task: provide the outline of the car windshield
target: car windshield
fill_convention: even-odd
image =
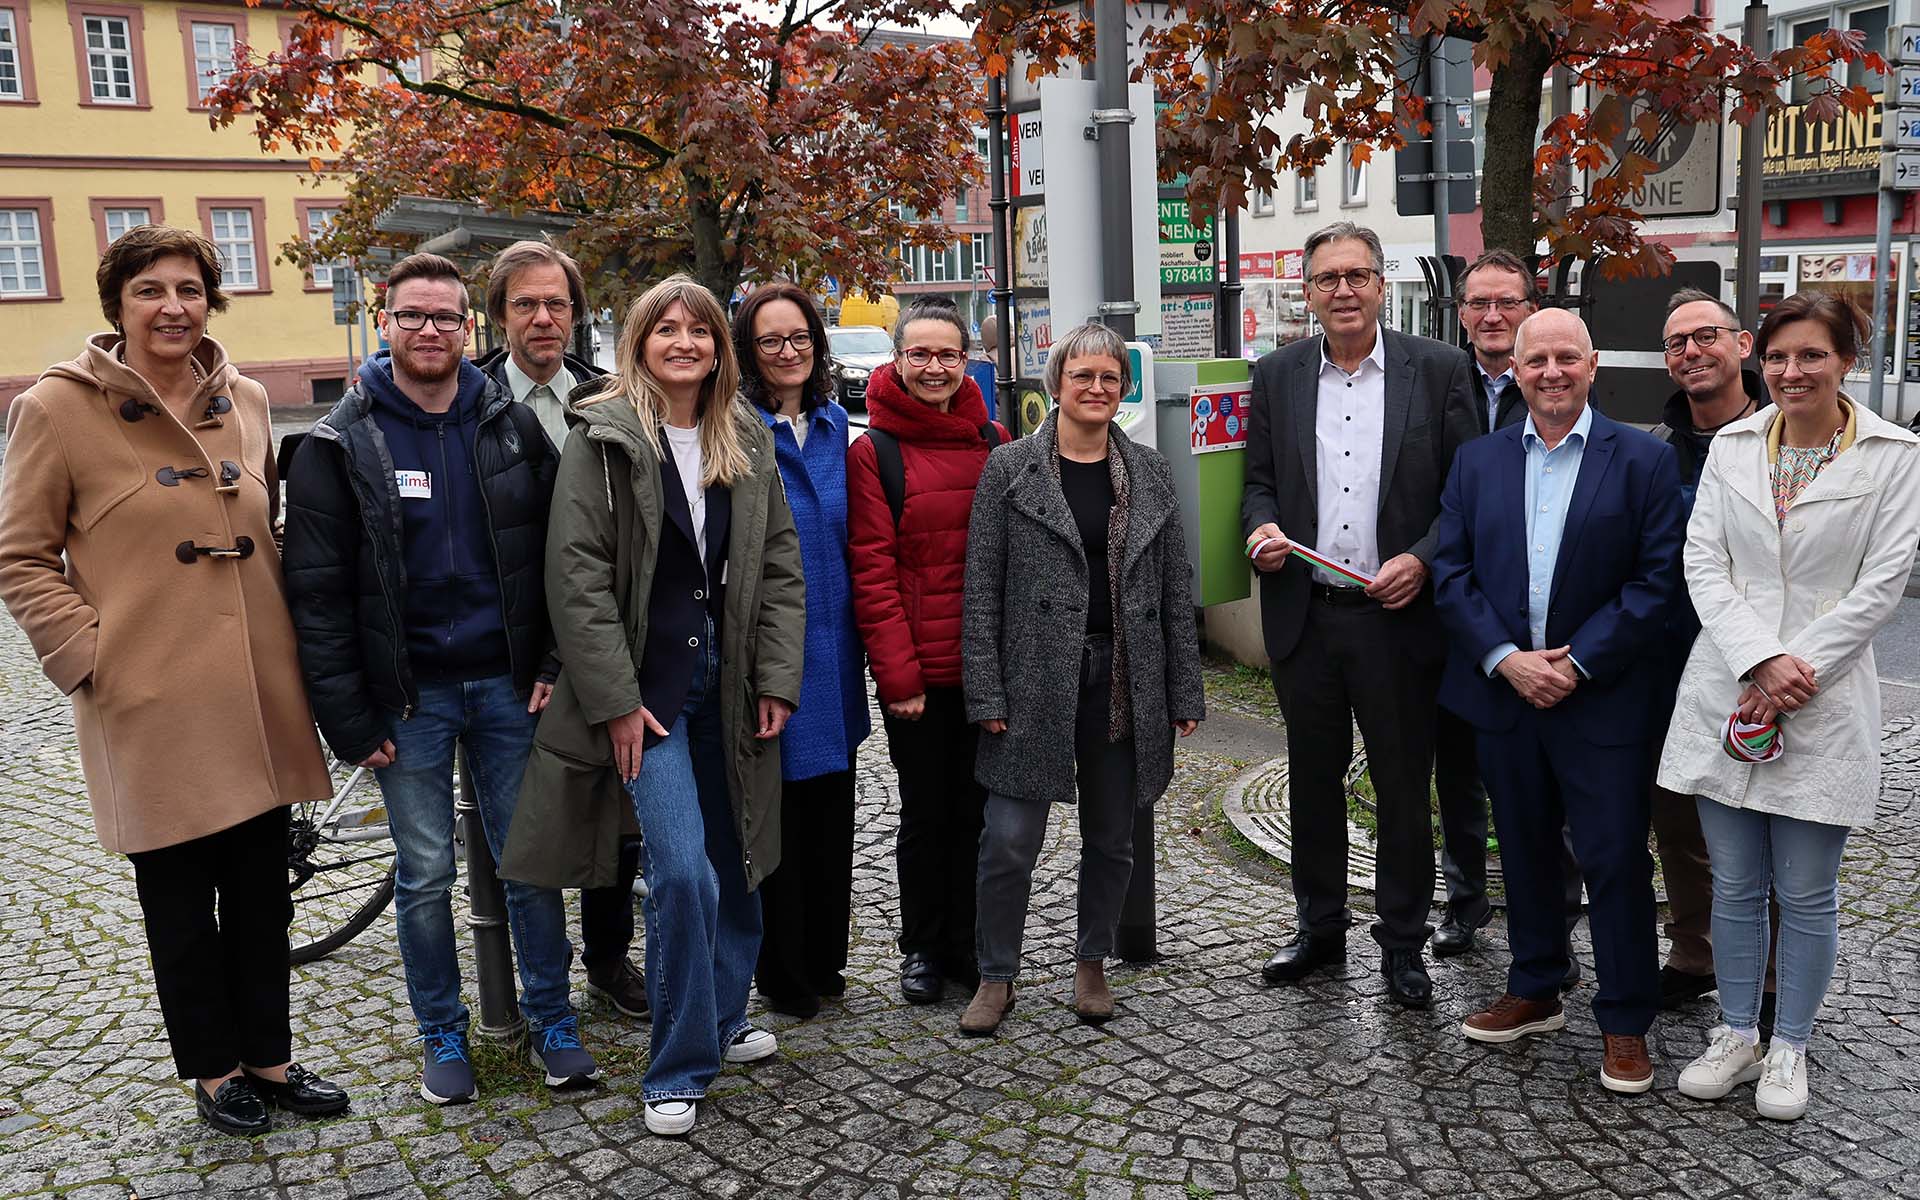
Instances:
[[[865,354],[891,354],[893,350],[892,340],[886,332],[877,328],[865,327],[850,327],[831,330],[829,334],[832,352],[840,355]]]

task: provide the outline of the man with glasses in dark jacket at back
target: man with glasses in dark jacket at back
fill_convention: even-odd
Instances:
[[[289,475],[285,573],[307,691],[323,737],[343,761],[372,768],[381,789],[395,846],[398,939],[413,1012],[426,1048],[420,1094],[435,1105],[475,1098],[450,896],[456,874],[453,847],[453,769],[456,744],[464,748],[486,838],[497,858],[505,844],[538,713],[552,690],[541,669],[551,649],[543,582],[547,515],[559,458],[532,413],[462,356],[471,327],[466,286],[454,264],[434,254],[414,254],[392,268],[378,325],[392,348],[363,362],[355,385],[299,447]],[[581,1045],[569,995],[564,906],[559,892],[507,881],[504,887],[536,1062],[552,1087],[591,1079],[596,1064]]]
[[[577,322],[588,319],[584,278],[574,259],[545,242],[526,240],[507,246],[492,260],[485,303],[491,326],[503,334],[505,344],[476,360],[475,366],[498,382],[518,402],[530,407],[553,446],[564,446],[567,434],[566,403],[574,387],[605,376],[600,368],[567,352]],[[618,879],[612,887],[580,889],[581,958],[589,990],[605,998],[619,1013],[638,1018],[649,1014],[644,974],[630,959],[635,934],[633,887],[639,872],[640,843],[637,825],[622,842]]]

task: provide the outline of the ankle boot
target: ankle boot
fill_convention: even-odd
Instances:
[[[970,1003],[960,1019],[959,1026],[962,1033],[971,1036],[986,1036],[996,1031],[1006,1014],[1015,1004],[1013,983],[982,980]]]
[[[1073,1009],[1083,1022],[1098,1024],[1108,1020],[1114,1015],[1114,1001],[1104,973],[1104,963],[1099,960],[1079,960],[1076,964]]]

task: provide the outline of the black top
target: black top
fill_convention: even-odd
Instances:
[[[1109,637],[1113,628],[1108,559],[1108,521],[1114,498],[1109,465],[1105,459],[1091,463],[1076,462],[1062,456],[1059,461],[1063,491],[1078,530],[1089,568],[1089,592],[1087,610],[1087,634],[1088,638]]]

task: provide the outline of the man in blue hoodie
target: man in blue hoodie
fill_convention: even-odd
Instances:
[[[302,443],[289,472],[285,572],[308,692],[321,732],[340,759],[373,769],[382,791],[397,852],[395,911],[409,997],[425,1046],[421,1095],[436,1105],[473,1099],[476,1090],[468,1052],[450,895],[454,878],[452,773],[456,743],[464,748],[487,839],[497,857],[505,843],[537,716],[549,696],[553,667],[543,585],[546,518],[559,458],[533,413],[462,356],[471,325],[466,287],[455,264],[434,254],[415,254],[391,269],[379,325],[392,350],[366,360],[353,387]],[[569,947],[560,892],[507,881],[504,886],[536,1061],[553,1087],[590,1080],[596,1065],[580,1043],[568,992]]]

